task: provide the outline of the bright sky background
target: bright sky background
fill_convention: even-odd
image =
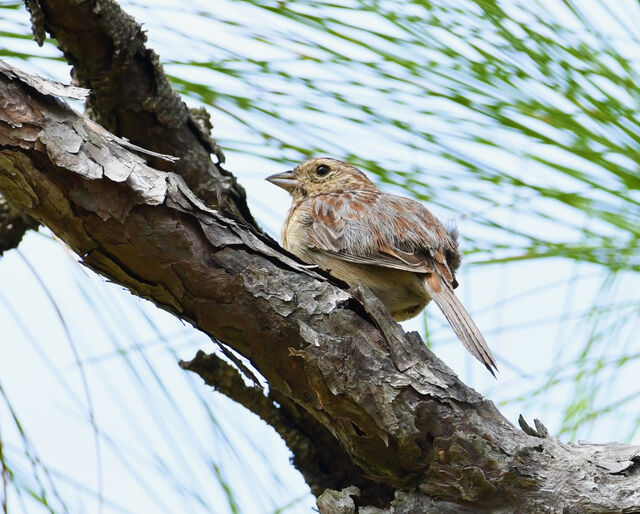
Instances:
[[[31,462],[23,458],[25,442],[11,419],[10,403],[26,432],[33,458],[49,465],[69,512],[100,512],[96,502],[81,490],[96,491],[101,483],[106,501],[102,512],[116,512],[108,502],[113,501],[126,512],[231,512],[223,489],[213,477],[218,471],[229,483],[242,513],[269,513],[300,497],[302,501],[286,512],[309,512],[314,503],[300,475],[288,465],[288,451],[277,435],[254,416],[203,385],[200,379],[178,368],[177,359],[191,359],[197,350],[214,351],[214,345],[193,329],[78,265],[76,258],[45,229],[27,236],[18,250],[7,253],[0,261],[0,317],[2,357],[0,361],[0,434],[11,461],[18,462],[26,483],[32,480]],[[505,265],[463,267],[458,292],[497,355],[501,372],[497,382],[466,353],[434,307],[430,323],[436,353],[467,383],[498,403],[530,390],[548,368],[580,349],[587,326],[572,323],[571,314],[592,307],[603,283],[598,267],[559,259]],[[287,53],[278,54],[273,46],[248,44],[235,27],[215,20],[246,20],[258,12],[249,5],[227,1],[191,2],[184,9],[177,0],[149,1],[122,4],[146,28],[149,44],[165,61],[215,60],[218,52],[215,42],[223,41],[239,54],[261,59],[287,61]],[[261,142],[233,117],[210,108],[216,133],[237,144],[236,151],[226,151],[227,166],[247,189],[251,210],[263,226],[276,238],[290,202],[285,192],[263,181],[265,176],[283,169],[263,157],[249,156],[242,149]],[[326,112],[327,139],[334,138],[364,158],[388,158],[425,167],[441,165],[429,156],[386,145],[385,135],[341,126]],[[555,396],[536,402],[500,407],[513,423],[521,412],[529,421],[538,416],[553,431],[558,429],[568,387],[554,389]],[[209,84],[214,89],[233,91],[239,83],[206,69],[174,64],[166,67],[170,74]],[[448,209],[435,205],[431,209],[445,220],[453,216],[463,235],[479,229],[467,218],[456,217],[455,212],[473,212],[474,205],[459,205],[451,192]],[[585,435],[596,441],[625,438],[630,428],[626,419],[607,420]],[[66,65],[44,60],[9,60],[22,68],[69,81]],[[624,287],[606,291],[601,302],[638,299],[639,277],[629,274]],[[626,38],[623,27],[592,0],[588,9],[612,38]],[[640,23],[638,4],[620,0],[609,5],[633,32]],[[27,24],[28,16],[23,8],[0,20],[0,30],[15,31],[17,23]],[[15,512],[46,512],[24,497],[21,503],[14,495],[9,498]],[[38,52],[32,40],[1,39],[13,51]],[[611,344],[637,345],[637,323]],[[261,127],[265,131],[289,136],[287,122]],[[296,68],[290,72],[320,78],[321,67],[309,65],[308,69]],[[271,15],[264,30],[286,30],[286,23]],[[516,161],[510,164],[545,181],[533,165]],[[424,331],[422,317],[403,323],[406,329]],[[212,46],[184,38],[190,30],[202,35]],[[561,17],[566,15],[560,1],[547,1]],[[344,46],[356,58],[368,59],[364,51]],[[435,120],[424,120],[431,130],[445,129]],[[509,209],[495,213],[497,220],[513,217]],[[99,466],[97,462],[94,424],[99,432]],[[209,18],[197,14],[199,7],[215,15]],[[51,48],[45,47],[39,55],[52,55]],[[39,478],[46,484],[50,478],[40,471]],[[397,108],[391,104],[379,106],[381,110]],[[483,154],[489,161],[503,156]]]

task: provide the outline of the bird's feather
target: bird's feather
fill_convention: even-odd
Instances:
[[[425,285],[431,297],[439,307],[459,339],[468,351],[482,363],[491,372],[494,377],[497,370],[497,366],[490,350],[484,338],[464,307],[455,295],[451,287],[436,274],[432,274],[425,277]]]
[[[309,227],[308,235],[310,248],[349,262],[379,266],[420,273],[434,272],[434,265],[453,284],[453,275],[459,262],[456,233],[446,229],[424,206],[410,199],[384,194],[379,191],[366,190],[317,195],[307,199],[307,216],[303,220]],[[450,264],[452,259],[456,266]]]

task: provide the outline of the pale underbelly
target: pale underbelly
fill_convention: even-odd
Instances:
[[[382,302],[397,321],[401,321],[415,316],[424,309],[430,298],[423,285],[423,277],[416,273],[378,266],[356,264],[325,256],[313,255],[313,259],[303,259],[312,260],[321,267],[327,270],[334,276],[355,287],[362,283],[372,291]]]

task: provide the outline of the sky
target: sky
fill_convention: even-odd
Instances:
[[[288,464],[289,452],[274,431],[251,414],[202,384],[199,378],[181,370],[175,362],[192,358],[197,350],[216,351],[211,341],[191,328],[79,265],[77,257],[44,228],[0,259],[0,395],[0,435],[5,453],[16,468],[17,480],[36,491],[44,488],[56,510],[75,512],[186,512],[226,512],[268,513],[296,501],[286,512],[310,512],[314,502],[301,476]],[[169,74],[206,85],[226,95],[246,95],[256,102],[277,102],[283,119],[251,117],[252,131],[224,97],[209,106],[205,97],[189,97],[188,105],[207,105],[227,157],[227,164],[247,190],[249,207],[265,229],[276,239],[290,203],[287,193],[264,181],[264,177],[290,167],[273,161],[283,155],[293,163],[297,154],[290,148],[266,145],[255,128],[285,140],[296,135],[298,144],[311,148],[334,142],[338,158],[348,152],[395,169],[402,166],[458,172],[436,155],[420,150],[416,135],[389,125],[356,125],[336,116],[345,106],[326,95],[326,90],[372,106],[387,117],[403,117],[401,97],[413,101],[415,93],[408,82],[386,98],[362,88],[350,84],[366,71],[314,61],[292,63],[292,54],[327,55],[303,41],[337,45],[331,50],[365,62],[376,57],[358,45],[334,42],[311,27],[299,26],[293,34],[290,23],[245,3],[152,1],[122,3],[145,28],[150,46],[160,55]],[[435,351],[465,382],[496,402],[513,423],[521,412],[529,422],[537,416],[555,433],[562,423],[562,408],[574,393],[569,383],[555,387],[550,395],[504,404],[544,382],[549,367],[560,366],[580,350],[592,327],[576,315],[596,305],[638,300],[638,277],[630,273],[607,285],[598,266],[561,259],[549,259],[500,265],[463,267],[457,292],[494,350],[501,373],[496,381],[467,354],[434,306],[429,308],[429,332]],[[507,245],[518,242],[474,223],[474,212],[513,227],[531,227],[531,218],[500,205],[487,212],[485,203],[452,190],[428,205],[437,216],[455,221],[463,235],[498,238]],[[611,40],[627,38],[640,19],[637,4],[620,0],[607,5],[590,0],[586,9]],[[607,418],[582,435],[596,442],[627,438],[633,426],[635,401],[617,418]],[[476,151],[477,158],[519,170],[523,177],[546,184],[555,179],[522,159],[483,147]],[[237,81],[234,76],[189,63],[229,59],[234,54],[253,58],[249,72],[257,83]],[[8,59],[25,70],[69,81],[67,65],[42,58],[28,61]],[[51,45],[39,50],[31,40],[1,37],[0,47],[44,57],[58,55]],[[637,323],[626,323],[616,335],[617,352],[637,352]],[[4,10],[0,19],[0,31],[26,30],[28,15],[23,9]],[[367,13],[353,13],[353,24],[396,37],[396,28]],[[438,116],[409,120],[422,130],[446,134],[458,126]],[[323,84],[324,90],[311,92],[307,102],[323,108],[310,113],[299,108],[303,85],[286,74]],[[9,500],[15,512],[46,512],[26,496],[10,491]],[[611,395],[635,381],[634,368],[623,369]],[[266,59],[282,74],[266,82],[257,63]],[[541,232],[556,230],[559,240],[574,234],[552,222],[535,226]],[[262,20],[250,27],[272,45],[243,37],[247,20]],[[451,115],[452,106],[424,97],[424,109],[436,109]],[[547,2],[569,28],[572,20],[560,2]],[[424,317],[403,323],[404,329],[424,332]],[[510,192],[485,186],[481,193],[508,197]],[[392,180],[381,185],[388,192],[402,191]],[[512,137],[513,146],[527,144],[513,135],[496,133],[495,137]],[[558,216],[575,215],[554,206],[549,212]],[[620,44],[616,47],[633,55],[634,45]],[[553,184],[560,188],[574,187],[569,179]],[[230,500],[224,485],[230,486],[235,500]],[[464,144],[451,134],[450,145]],[[425,179],[440,185],[436,174]],[[298,131],[307,122],[314,130]]]

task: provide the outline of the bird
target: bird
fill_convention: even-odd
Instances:
[[[458,284],[454,275],[461,263],[457,229],[445,227],[426,207],[416,200],[383,192],[358,168],[340,160],[328,157],[316,157],[303,162],[291,170],[271,175],[266,180],[286,190],[292,196],[292,203],[283,225],[281,237],[283,247],[307,264],[316,265],[353,287],[363,284],[382,302],[397,322],[417,316],[431,300],[435,302],[466,349],[488,369],[494,377],[497,367],[493,356],[483,336],[454,292]]]

